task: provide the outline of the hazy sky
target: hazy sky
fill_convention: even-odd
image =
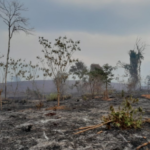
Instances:
[[[31,27],[35,28],[34,36],[27,36],[23,33],[15,34],[11,42],[11,48],[10,57],[17,59],[20,58],[26,59],[27,61],[31,60],[37,63],[36,56],[41,55],[41,57],[43,53],[41,53],[42,48],[38,41],[38,37],[42,36],[52,42],[60,36],[66,36],[75,40],[80,40],[81,42],[80,46],[81,52],[75,53],[74,57],[78,58],[84,62],[88,67],[92,63],[96,63],[102,65],[106,63],[115,66],[119,59],[120,60],[125,63],[129,63],[128,51],[134,48],[136,38],[141,38],[141,40],[147,44],[147,48],[145,50],[144,60],[142,63],[142,77],[144,77],[150,73],[150,52],[149,48],[150,42],[150,0],[18,0],[21,2],[29,9],[21,15],[31,19],[29,21]],[[0,53],[6,56],[7,50],[8,34],[7,27],[0,18]],[[120,74],[120,71],[116,72]]]

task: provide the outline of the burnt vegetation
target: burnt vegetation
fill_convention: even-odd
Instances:
[[[107,103],[109,107],[108,113],[101,116],[101,123],[99,124],[82,127],[73,126],[75,133],[72,132],[72,136],[82,133],[83,136],[85,131],[94,130],[93,132],[101,127],[105,126],[107,128],[103,128],[96,134],[101,134],[105,129],[111,130],[112,128],[120,130],[142,130],[144,124],[149,123],[149,118],[144,118],[143,115],[145,110],[141,106],[137,106],[140,98],[143,97],[150,99],[149,93],[150,91],[150,75],[147,75],[145,82],[147,86],[147,90],[142,90],[141,79],[141,68],[142,60],[144,60],[144,54],[143,52],[146,46],[145,44],[141,43],[141,40],[137,39],[135,45],[135,49],[129,51],[129,65],[120,61],[114,67],[107,63],[101,66],[98,64],[92,64],[88,66],[81,60],[74,58],[76,52],[81,51],[80,46],[79,48],[80,41],[75,41],[65,36],[56,38],[53,44],[43,37],[39,37],[39,44],[43,47],[42,51],[43,57],[39,56],[36,57],[38,61],[35,65],[30,61],[28,63],[20,58],[16,60],[10,57],[10,46],[11,40],[15,32],[23,31],[27,34],[31,34],[33,29],[27,27],[28,19],[21,16],[21,12],[26,10],[23,5],[16,1],[10,3],[0,0],[0,17],[8,27],[8,47],[7,56],[0,55],[0,59],[6,56],[6,63],[0,62],[1,79],[0,102],[1,112],[11,110],[6,106],[12,103],[19,99],[18,97],[24,96],[22,101],[22,105],[25,104],[29,100],[39,100],[33,107],[27,107],[37,112],[42,111],[66,111],[82,111],[83,107],[88,108],[92,105],[92,101],[98,100],[96,101],[103,103]],[[119,83],[119,77],[116,77],[114,73],[118,68],[123,68],[125,72],[124,78],[128,79],[123,81],[126,88],[121,89],[118,91],[111,86],[112,81],[116,79]],[[52,80],[56,90],[47,93],[43,90],[48,77]],[[28,132],[32,132],[33,125],[29,125],[26,127],[22,127],[22,131]],[[30,87],[27,87],[26,90],[21,90],[21,86],[27,81],[30,83]],[[47,117],[57,116],[57,113],[51,112],[44,115]],[[42,78],[42,86],[39,86],[36,81]],[[112,105],[111,102],[117,102],[118,107]],[[71,94],[70,90],[75,90],[76,94]],[[22,106],[20,111],[24,111],[26,109]],[[70,86],[69,81],[71,78],[73,81]],[[54,126],[59,126],[59,124],[53,123]],[[76,104],[71,101],[80,102]],[[50,103],[56,104],[53,107]],[[140,149],[143,145],[136,148]],[[54,120],[60,118],[60,117],[54,118]],[[67,103],[73,104],[71,106]],[[3,111],[3,105],[5,105],[4,109]],[[64,101],[68,101],[65,104]],[[14,78],[16,79],[14,83]],[[43,135],[47,138],[45,134]],[[82,106],[80,104],[81,101]],[[13,107],[11,107],[12,111]]]

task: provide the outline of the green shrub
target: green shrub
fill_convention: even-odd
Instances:
[[[122,104],[121,108],[119,105],[118,110],[115,110],[113,106],[110,106],[110,114],[107,116],[103,116],[102,119],[105,123],[106,122],[110,120],[112,120],[112,121],[114,125],[123,129],[133,128],[137,129],[135,128],[141,128],[142,122],[143,124],[142,119],[142,114],[144,113],[141,107],[137,108],[133,108],[132,105],[133,104],[139,101],[137,100],[139,99],[131,98],[133,97],[129,98],[126,98]],[[107,127],[109,127],[108,125]]]
[[[53,100],[57,100],[57,93],[52,93],[49,95],[47,95],[46,99],[49,101]]]

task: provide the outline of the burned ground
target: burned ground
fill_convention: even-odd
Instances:
[[[3,105],[3,109],[0,113],[0,150],[134,150],[138,146],[146,142],[150,141],[150,123],[145,123],[141,129],[137,129],[121,130],[115,127],[108,130],[105,126],[79,134],[75,135],[74,134],[77,128],[91,125],[95,125],[101,123],[100,119],[102,115],[108,114],[110,104],[116,107],[122,103],[122,99],[115,99],[110,101],[106,101],[99,99],[83,101],[81,100],[71,99],[67,100],[61,101],[61,105],[65,105],[69,109],[63,110],[45,110],[45,108],[57,105],[57,101],[49,101],[51,102],[44,101],[44,107],[40,110],[36,110],[35,106],[38,101],[34,101],[29,100],[23,101],[8,101]],[[150,118],[150,100],[144,98],[140,98],[138,104],[134,107],[138,106],[142,106],[145,111],[144,118]],[[140,149],[143,150],[150,149],[150,144]],[[97,134],[97,132],[102,130],[103,132],[101,134]]]

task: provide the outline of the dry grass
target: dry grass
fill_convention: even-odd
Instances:
[[[36,108],[39,109],[40,109],[45,106],[44,105],[42,102],[38,102],[40,103],[36,104]]]
[[[19,112],[30,112],[35,110],[33,108],[29,108],[27,109],[19,110]]]
[[[99,99],[103,97],[100,96],[95,96],[94,99]]]
[[[104,99],[103,97],[103,100],[108,101],[115,100],[111,98]]]
[[[69,109],[65,106],[53,106],[55,107],[51,107],[44,109],[47,110],[55,110],[53,111],[60,110],[64,110]]]

